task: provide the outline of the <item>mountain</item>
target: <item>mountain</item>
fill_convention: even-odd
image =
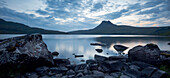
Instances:
[[[30,27],[26,25],[19,23],[6,21],[2,19],[0,19],[0,34],[29,34],[34,33],[49,34],[67,34],[64,32],[49,30],[42,29],[40,28]]]
[[[69,33],[74,34],[110,34],[125,35],[170,35],[170,26],[164,27],[136,27],[124,25],[117,25],[113,24],[109,21],[101,21],[103,22],[96,27],[92,29],[88,30],[81,30],[69,32]]]

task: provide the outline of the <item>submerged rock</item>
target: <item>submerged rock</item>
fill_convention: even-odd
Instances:
[[[116,51],[118,51],[119,55],[120,54],[128,48],[128,47],[121,45],[115,45],[113,46]]]
[[[59,53],[55,51],[56,52],[52,52],[53,57],[54,56],[58,56],[59,54]]]
[[[75,55],[75,58],[80,57],[84,57],[84,55]]]
[[[11,69],[18,67],[17,69],[24,70],[31,70],[35,68],[35,67],[42,66],[48,66],[53,64],[53,58],[51,52],[49,52],[45,43],[43,42],[41,34],[33,34],[29,35],[22,36],[11,38],[5,39],[0,42],[0,69],[2,70],[9,71]]]
[[[90,43],[90,45],[97,46],[106,46],[106,44],[98,43]]]
[[[100,53],[104,51],[101,49],[95,49],[96,51]]]
[[[132,61],[139,61],[146,62],[147,63],[156,65],[160,63],[160,51],[159,47],[155,44],[148,44],[144,46],[137,46],[129,50],[128,55],[129,59]]]

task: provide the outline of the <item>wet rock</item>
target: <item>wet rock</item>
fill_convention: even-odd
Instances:
[[[67,65],[65,66],[69,69],[75,70],[73,69],[77,66],[74,64],[69,64],[71,65]]]
[[[49,71],[49,68],[45,66],[41,67],[39,67],[34,70],[41,76],[47,75]]]
[[[75,58],[82,57],[84,57],[84,55],[75,55]]]
[[[82,71],[88,66],[85,64],[79,64],[78,66],[77,64],[74,70],[76,72],[83,70]]]
[[[120,76],[116,73],[111,73],[110,75],[116,78],[118,78]]]
[[[65,73],[68,75],[75,75],[75,72],[72,70],[70,70]]]
[[[36,74],[38,73],[26,73],[27,78],[37,78],[40,77]],[[21,78],[20,76],[19,78]]]
[[[17,37],[6,39],[0,42],[0,60],[0,69],[6,71],[8,71],[17,67],[18,67],[15,71],[21,70],[21,72],[33,70],[37,67],[44,66],[52,66],[53,62],[53,58],[51,53],[49,52],[45,43],[43,42],[41,34],[30,34],[32,35],[28,35]]]
[[[149,44],[148,44],[144,46],[137,46],[129,50],[128,55],[129,59],[132,61],[140,61],[145,62],[151,64],[158,65],[160,62],[160,51],[159,47],[155,44],[151,44],[153,43]]]
[[[90,43],[90,45],[97,46],[106,46],[106,44],[98,43]]]
[[[131,65],[129,66],[131,70],[132,69],[138,71],[141,69],[141,68],[135,65]]]
[[[170,45],[170,42],[167,44]]]
[[[98,68],[98,64],[90,64],[88,65],[90,70],[97,70]]]
[[[111,56],[110,55],[109,60],[117,60],[128,59],[127,57],[123,56]]]
[[[54,60],[54,64],[57,66],[65,66],[70,64],[70,61],[68,59],[64,59],[57,58],[53,59]]]
[[[108,58],[104,56],[96,55],[95,54],[94,59],[98,62],[102,62],[108,60]]]
[[[119,77],[122,78],[133,78],[126,75],[123,74]]]
[[[148,76],[149,77],[151,77],[152,73],[158,70],[157,68],[153,67],[148,67],[144,69],[140,72]]]
[[[167,78],[167,76],[166,72],[161,70],[156,70],[158,71],[154,72],[150,78]]]
[[[43,76],[38,78],[52,78],[47,75]]]
[[[80,62],[84,62],[86,61],[82,59],[81,61],[80,59]]]
[[[62,76],[62,74],[57,74],[53,77],[56,78],[61,78]]]
[[[104,78],[114,78],[116,77],[110,76],[104,76]]]
[[[126,71],[125,70],[125,74],[133,78],[143,78],[143,77],[142,73],[136,70],[130,69]]]
[[[63,73],[69,70],[67,69],[69,68],[63,67],[51,67],[50,70],[51,71],[54,73],[58,74]]]
[[[84,76],[83,73],[79,72],[81,73],[79,73],[75,76],[77,77],[80,78],[78,77],[83,77]]]
[[[107,61],[100,63],[101,68],[105,71],[102,72],[118,72],[122,70],[127,70],[128,68],[128,66],[124,63],[120,61]]]
[[[84,72],[83,70],[84,75],[88,75],[92,74],[92,72],[86,68],[85,67]]]
[[[59,54],[59,53],[55,51],[56,52],[52,52],[53,57],[54,56],[58,56]]]
[[[155,67],[153,65],[142,62],[138,61],[135,61],[131,62],[131,63],[138,66],[142,69],[149,67]]]
[[[116,51],[118,51],[119,55],[120,54],[125,50],[129,47],[127,47],[122,45],[115,45],[113,46]]]
[[[86,60],[86,64],[96,64],[97,62],[95,60],[89,59],[90,60]]]
[[[100,53],[104,51],[101,49],[95,49],[96,51]]]

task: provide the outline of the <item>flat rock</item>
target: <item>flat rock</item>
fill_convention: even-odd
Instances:
[[[108,60],[108,58],[104,56],[96,55],[95,54],[94,59],[98,62],[102,62]]]
[[[57,58],[53,59],[54,60],[54,64],[57,66],[65,66],[70,64],[70,61],[68,59],[64,59]]]
[[[140,72],[148,76],[149,77],[151,77],[152,73],[158,70],[157,68],[153,67],[148,67],[144,69]]]
[[[111,56],[110,55],[109,60],[117,60],[128,59],[127,57],[123,56]]]
[[[167,73],[166,72],[161,70],[156,70],[158,71],[154,72],[150,78],[166,78],[167,77]]]

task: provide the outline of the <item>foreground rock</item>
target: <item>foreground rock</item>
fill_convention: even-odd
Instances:
[[[128,48],[128,47],[121,45],[115,45],[113,46],[116,51],[118,51],[119,55],[120,54]]]
[[[148,44],[144,46],[137,46],[129,50],[128,54],[128,58],[132,61],[140,61],[151,64],[158,65],[160,62],[160,50],[158,46],[154,44]]]
[[[16,70],[18,69],[23,70],[31,70],[36,67],[41,66],[49,66],[53,64],[53,62],[54,64],[52,55],[48,50],[46,45],[42,40],[42,36],[39,34],[30,34],[32,35],[28,35],[17,37],[11,38],[2,40],[0,43],[0,67],[1,71],[9,73],[7,72],[11,70]]]

